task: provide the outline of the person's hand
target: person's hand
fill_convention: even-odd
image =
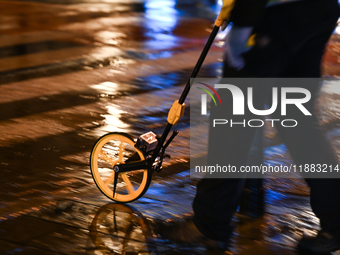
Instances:
[[[229,66],[238,70],[242,69],[244,67],[245,63],[242,54],[250,50],[251,46],[249,42],[249,38],[251,37],[252,31],[252,27],[245,27],[233,25],[229,32],[229,33],[226,38],[225,45],[225,59]]]
[[[219,15],[215,22],[215,25],[219,27],[221,27],[222,30],[224,30],[228,23],[227,19],[228,20],[229,19],[232,8],[233,9],[235,2],[235,0],[223,0],[223,4]]]

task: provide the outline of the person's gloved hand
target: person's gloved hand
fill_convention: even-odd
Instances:
[[[251,48],[251,43],[249,43],[249,38],[251,37],[252,31],[252,27],[245,27],[233,25],[229,33],[226,38],[225,45],[225,59],[229,66],[238,70],[242,69],[244,67],[245,63],[242,54],[250,50]]]
[[[228,23],[227,20],[229,19],[232,8],[233,9],[235,2],[235,0],[223,0],[223,4],[219,15],[215,22],[215,25],[222,28],[222,30],[224,30]]]

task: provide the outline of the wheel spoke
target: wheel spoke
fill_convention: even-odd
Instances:
[[[113,159],[109,156],[108,155],[106,152],[101,149],[100,153],[99,154],[99,158],[109,163],[113,166],[115,166],[117,163],[119,159],[115,160]]]
[[[118,162],[120,163],[124,163],[123,158],[123,152],[125,151],[125,147],[123,143],[124,142],[121,142],[119,147],[119,151]]]
[[[115,173],[114,171],[113,171],[111,176],[103,182],[106,184],[104,185],[109,186],[111,184],[113,184]]]
[[[128,189],[129,194],[131,194],[135,192],[133,185],[130,180],[128,176],[127,177],[126,173],[121,173],[121,176],[126,185],[127,191]]]
[[[136,199],[147,189],[149,184],[148,177],[148,172],[144,171],[147,169],[142,169],[126,172],[118,173],[113,170],[114,166],[145,160],[145,156],[141,151],[134,147],[135,143],[133,139],[128,135],[117,133],[111,133],[101,137],[95,145],[91,153],[90,164],[91,162],[91,172],[95,182],[103,194],[115,201],[122,202],[129,202]]]

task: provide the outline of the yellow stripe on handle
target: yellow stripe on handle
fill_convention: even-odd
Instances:
[[[173,104],[168,114],[168,116],[167,120],[169,124],[173,125],[177,123],[179,119],[183,116],[184,113],[185,103],[182,104],[181,105],[177,99]]]

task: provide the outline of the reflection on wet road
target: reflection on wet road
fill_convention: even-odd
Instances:
[[[156,176],[147,193],[140,199],[129,206],[111,203],[97,188],[93,181],[89,167],[89,156],[93,145],[100,136],[108,132],[121,131],[129,133],[135,137],[150,130],[161,134],[166,123],[168,109],[181,92],[194,66],[212,27],[219,6],[200,0],[165,1],[151,0],[23,0],[19,1],[1,1],[0,18],[0,123],[0,174],[0,254],[207,254],[203,247],[190,248],[171,245],[153,233],[150,222],[156,219],[178,218],[191,212],[191,205],[197,180],[189,178],[189,105],[183,118],[176,127],[180,132],[167,151],[172,157],[163,164],[164,170]],[[309,206],[308,189],[302,179],[269,179],[265,181],[266,191],[266,213],[264,218],[255,220],[239,215],[234,219],[239,225],[230,254],[296,254],[294,247],[303,232],[314,233],[319,224]],[[330,84],[325,86],[320,99],[320,117],[336,149],[339,150],[339,92]],[[220,77],[223,54],[223,39],[226,33],[221,32],[210,51],[200,72],[199,77]],[[291,160],[286,149],[281,143],[274,129],[267,128],[265,134],[265,160],[290,164]],[[328,46],[323,65],[323,71],[325,76],[339,76],[339,34],[334,34]]]

